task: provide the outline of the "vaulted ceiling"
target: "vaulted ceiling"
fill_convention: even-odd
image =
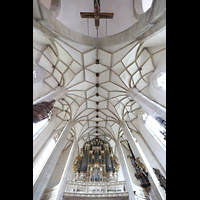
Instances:
[[[71,135],[75,135],[79,141],[84,142],[90,137],[98,136],[106,139],[114,144],[123,135],[118,122],[122,120],[126,121],[131,130],[137,132],[137,130],[134,124],[137,118],[137,111],[140,107],[135,101],[126,96],[126,92],[127,88],[138,88],[144,95],[148,96],[149,77],[155,69],[153,61],[153,54],[138,40],[133,40],[107,46],[94,46],[84,45],[62,37],[51,39],[34,28],[33,35],[33,65],[36,70],[36,76],[41,76],[40,80],[33,84],[33,103],[48,101],[55,99],[54,110],[56,110],[56,117],[59,122],[54,133],[60,133],[66,125],[69,120],[74,119],[76,123],[71,131]],[[73,1],[72,7],[64,5],[70,1],[61,1],[66,3],[61,6],[58,18],[65,26],[68,26],[76,31],[87,28],[87,20],[80,26],[76,25],[83,19],[75,19],[70,18],[74,9],[77,13],[81,11],[93,11],[93,1],[87,3],[88,7],[82,2],[80,6],[75,6],[79,1]],[[124,26],[120,25],[118,29],[108,26],[109,30],[106,34],[111,35],[124,30],[136,22],[133,16],[131,16],[132,20],[128,20],[129,25]],[[102,10],[112,12],[121,1],[116,1],[116,4],[109,1],[113,6],[108,9],[103,5],[104,1],[102,1]],[[131,13],[127,11],[122,19],[126,20],[126,17]],[[121,7],[115,14],[117,20],[118,13],[120,13]],[[95,33],[91,30],[89,35],[93,37]],[[104,22],[100,22],[102,27],[106,28]],[[91,23],[95,23],[93,19],[89,26],[94,28]],[[105,32],[101,31],[101,36],[104,37]],[[126,6],[133,2],[128,0]],[[100,61],[96,65],[96,59]],[[118,27],[117,22],[113,24]],[[126,7],[125,9],[133,9]],[[65,18],[65,22],[61,20]],[[86,29],[85,34],[88,34]]]
[[[134,16],[133,11],[133,0],[100,0],[100,11],[105,12],[114,13],[113,19],[100,19],[99,33],[99,37],[103,37],[113,35],[123,31],[131,26],[138,21]],[[66,26],[75,31],[92,37],[97,37],[96,29],[94,25],[94,19],[84,19],[80,17],[80,12],[94,12],[94,0],[75,0],[71,1],[61,1],[62,6],[59,14],[56,19]]]

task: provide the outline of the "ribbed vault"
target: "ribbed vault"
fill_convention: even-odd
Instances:
[[[56,99],[54,106],[58,111],[56,116],[61,121],[55,131],[60,133],[70,119],[77,121],[70,135],[76,135],[78,140],[84,142],[90,138],[98,136],[114,142],[120,137],[123,137],[120,131],[119,121],[123,120],[128,123],[130,129],[137,132],[134,121],[137,117],[137,111],[140,107],[137,103],[126,95],[126,89],[135,87],[145,95],[148,95],[149,76],[154,70],[153,58],[148,49],[142,47],[142,44],[138,41],[133,41],[102,48],[79,45],[69,40],[64,40],[59,38],[51,42],[47,40],[46,44],[42,46],[34,44],[33,49],[35,56],[36,64],[43,72],[43,81],[36,84],[37,92],[34,91],[34,103],[47,100]],[[100,64],[96,63],[97,58]],[[34,32],[35,35],[39,34]]]

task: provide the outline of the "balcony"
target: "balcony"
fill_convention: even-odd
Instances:
[[[63,200],[75,199],[72,197],[76,197],[76,198],[80,197],[80,199],[87,199],[87,198],[91,200],[94,199],[114,199],[112,198],[117,199],[123,200],[128,199],[128,194],[125,181],[113,182],[94,183],[86,182],[68,181],[70,182],[67,182],[65,191],[63,195]]]

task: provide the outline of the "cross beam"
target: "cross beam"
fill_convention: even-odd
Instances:
[[[80,12],[81,18],[94,18],[95,20],[95,26],[98,27],[99,27],[100,21],[99,23],[99,19],[112,19],[114,15],[114,13],[100,13],[100,0],[94,0],[94,12]]]

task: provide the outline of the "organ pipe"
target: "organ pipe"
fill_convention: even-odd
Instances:
[[[119,164],[120,164],[118,159],[112,152],[112,148],[109,143],[97,137],[91,140],[86,142],[81,149],[81,153],[75,158],[74,162],[75,180],[78,181],[103,182],[101,181],[117,181],[117,174],[119,170]]]

